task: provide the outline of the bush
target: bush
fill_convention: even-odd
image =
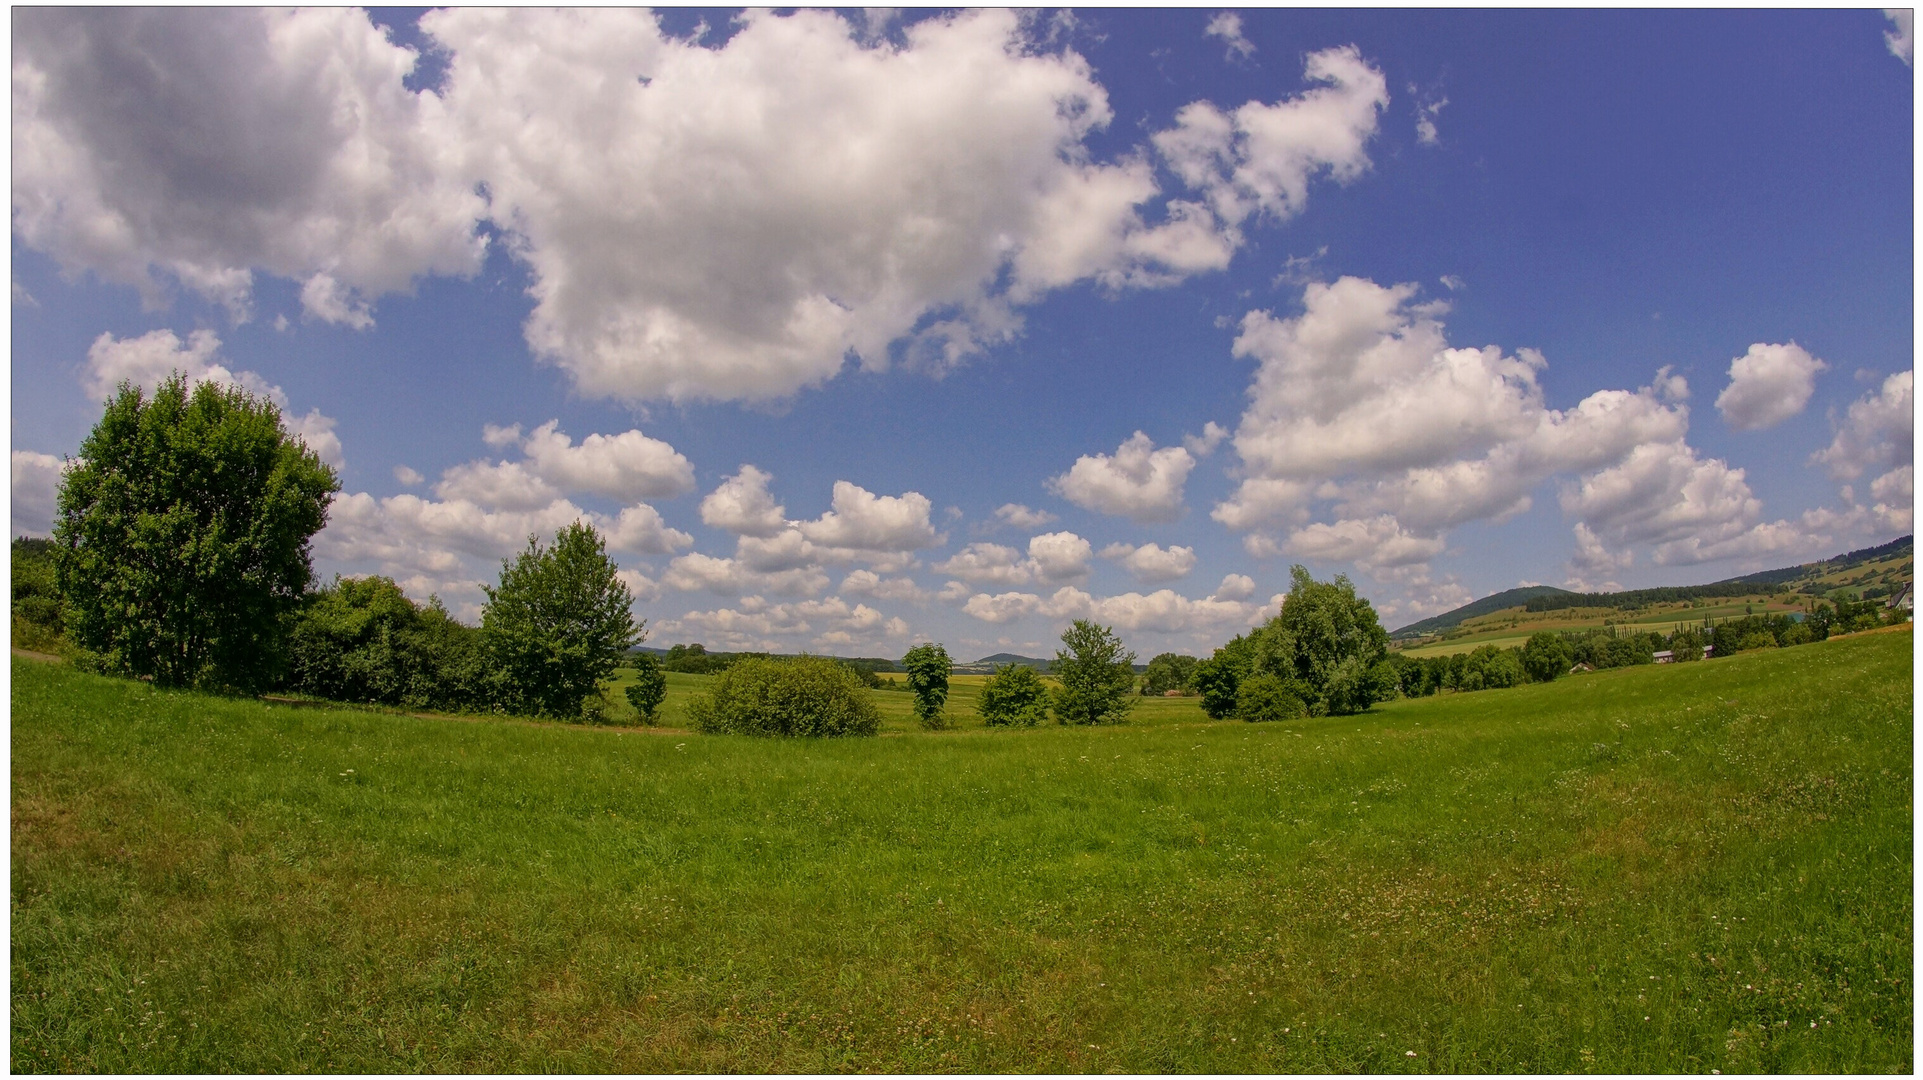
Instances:
[[[1251,676],[1241,681],[1238,691],[1235,718],[1249,722],[1271,722],[1303,718],[1308,715],[1308,708],[1283,679],[1271,674],[1264,673]]]
[[[1134,653],[1126,651],[1112,630],[1086,620],[1076,620],[1062,636],[1065,648],[1057,653],[1054,672],[1062,687],[1054,696],[1053,707],[1058,723],[1081,725],[1124,723],[1134,702]]]
[[[978,712],[988,726],[1034,726],[1046,717],[1050,704],[1050,695],[1047,687],[1033,668],[1019,664],[1002,665],[985,681],[977,704]]]
[[[285,689],[337,701],[447,710],[475,710],[488,708],[495,691],[491,669],[482,651],[478,631],[454,621],[435,598],[425,608],[410,602],[392,580],[384,577],[337,578],[332,584],[308,596],[290,627]]]
[[[31,623],[56,637],[64,632],[64,602],[58,588],[55,547],[50,540],[35,538],[14,538],[11,547],[11,608],[14,619]]]
[[[925,643],[912,648],[904,655],[902,663],[910,690],[915,694],[914,712],[922,726],[930,730],[939,730],[948,726],[942,711],[947,698],[952,663],[943,646],[938,643]]]
[[[1249,674],[1252,662],[1253,646],[1249,637],[1239,635],[1225,645],[1216,649],[1210,659],[1199,662],[1191,676],[1191,685],[1199,694],[1204,712],[1213,719],[1223,719],[1234,715],[1241,678]]]
[[[632,665],[637,673],[637,681],[624,689],[625,696],[644,724],[652,724],[655,719],[655,712],[666,696],[666,678],[660,663],[655,656],[645,653],[634,654]]]
[[[789,737],[873,736],[879,731],[880,715],[858,677],[835,659],[806,656],[781,660],[753,657],[739,659],[716,678],[711,691],[691,699],[688,712],[694,728],[705,733]]]

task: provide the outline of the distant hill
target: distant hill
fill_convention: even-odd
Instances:
[[[1007,665],[1021,665],[1030,667],[1041,673],[1052,672],[1053,659],[1041,659],[1010,653],[999,653],[983,658],[972,663],[956,665],[955,670],[962,673],[992,673],[994,668]]]
[[[1841,573],[1867,563],[1909,554],[1913,547],[1913,537],[1905,536],[1884,544],[1854,551],[1825,560],[1726,579],[1704,585],[1663,587],[1607,593],[1577,593],[1552,587],[1536,586],[1507,590],[1440,615],[1413,623],[1391,633],[1393,638],[1408,639],[1449,630],[1469,619],[1518,606],[1534,612],[1587,607],[1628,609],[1652,604],[1748,595],[1760,590],[1797,591],[1804,588],[1824,588],[1819,579]]]
[[[1549,586],[1527,586],[1506,590],[1445,613],[1410,624],[1392,633],[1393,638],[1418,637],[1452,628],[1467,619],[1512,607],[1522,606],[1532,599],[1554,596],[1577,596],[1571,591]]]
[[[1883,545],[1853,551],[1821,562],[1768,571],[1728,579],[1715,584],[1742,584],[1777,585],[1850,569],[1863,563],[1899,554],[1906,554],[1913,550],[1913,536],[1906,535]]]

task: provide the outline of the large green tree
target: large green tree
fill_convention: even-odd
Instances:
[[[511,710],[569,719],[582,716],[584,704],[623,659],[625,652],[645,637],[645,628],[631,617],[632,595],[606,553],[604,541],[591,525],[578,521],[560,529],[552,546],[544,546],[534,536],[513,562],[504,561],[499,585],[487,590],[488,600],[481,617],[485,643],[501,675],[500,703]]]
[[[1235,715],[1250,719],[1274,716],[1279,694],[1293,695],[1315,714],[1357,713],[1396,693],[1394,672],[1386,663],[1389,641],[1370,602],[1358,596],[1348,577],[1339,575],[1331,582],[1316,582],[1303,566],[1292,567],[1292,587],[1279,613],[1262,626],[1224,645],[1197,667],[1193,680],[1208,714],[1217,718]],[[1242,682],[1256,676],[1272,676],[1280,683],[1251,698],[1240,693]],[[1266,703],[1258,708],[1249,704],[1256,699]]]
[[[1059,723],[1080,725],[1122,723],[1135,702],[1133,665],[1135,654],[1127,650],[1111,629],[1086,620],[1076,620],[1062,636],[1064,648],[1057,653],[1053,671],[1061,685],[1052,702]]]
[[[277,406],[235,387],[203,382],[191,388],[178,372],[149,395],[123,382],[62,481],[54,532],[60,588],[68,602],[69,632],[76,643],[98,654],[107,668],[150,677],[159,685],[256,689],[271,684],[282,665],[286,622],[312,580],[310,538],[324,526],[329,505],[339,486],[335,472],[285,429]]]

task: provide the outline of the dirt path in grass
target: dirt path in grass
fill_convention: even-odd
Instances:
[[[11,650],[13,655],[21,658],[44,663],[63,663],[65,659],[57,655],[34,651],[12,646]]]

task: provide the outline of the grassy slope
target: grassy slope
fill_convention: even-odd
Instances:
[[[1262,727],[1204,721],[1191,702],[1159,702],[1124,729],[959,732],[827,743],[789,743],[281,708],[174,693],[13,661],[12,1053],[15,1070],[567,1070],[1700,1071],[1907,1071],[1912,1065],[1912,635],[1900,631],[1697,664],[1603,672],[1550,685],[1395,703],[1368,715]]]

